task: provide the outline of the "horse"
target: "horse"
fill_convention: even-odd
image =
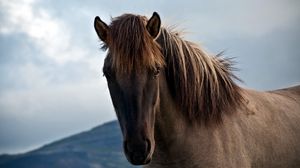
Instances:
[[[216,168],[289,167],[300,167],[300,86],[270,91],[258,91],[241,87],[237,83],[239,79],[233,73],[234,69],[232,59],[223,57],[222,54],[212,55],[207,53],[197,44],[183,39],[178,31],[162,26],[159,14],[155,12],[150,18],[143,16],[131,14],[126,14],[113,18],[109,25],[102,21],[99,16],[95,16],[94,27],[102,44],[101,48],[107,51],[103,67],[103,73],[107,80],[107,84],[123,137],[123,147],[126,158],[132,165],[143,165],[147,168],[161,168],[165,167],[180,168],[198,168],[203,167]]]

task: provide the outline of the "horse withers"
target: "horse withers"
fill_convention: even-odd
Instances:
[[[98,36],[103,43],[102,48],[108,52],[104,62],[103,70],[123,135],[124,152],[129,162],[135,165],[146,165],[146,167],[170,167],[174,168],[205,167],[235,167],[239,168],[256,167],[300,167],[300,86],[272,91],[263,92],[242,88],[233,81],[238,78],[232,73],[233,68],[231,59],[222,58],[220,55],[210,56],[196,44],[181,38],[178,32],[162,27],[159,15],[155,11],[150,19],[140,15],[127,14],[114,18],[109,26],[97,16],[94,22],[94,26]]]

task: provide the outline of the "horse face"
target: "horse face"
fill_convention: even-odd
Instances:
[[[153,70],[146,69],[141,72],[129,74],[130,75],[120,76],[116,75],[112,69],[109,69],[109,65],[105,64],[104,67],[104,73],[107,78],[108,86],[114,107],[122,130],[124,141],[124,149],[127,159],[133,164],[137,165],[149,163],[155,146],[154,135],[154,130],[155,114],[157,110],[159,95],[159,81],[157,77],[159,74],[159,69]]]
[[[153,154],[155,145],[154,136],[155,113],[156,113],[159,102],[159,82],[158,77],[160,70],[160,66],[153,68],[153,65],[151,68],[146,66],[137,70],[133,68],[129,73],[121,73],[117,70],[118,66],[114,66],[111,60],[119,55],[123,54],[123,52],[116,49],[109,52],[105,60],[103,70],[104,74],[107,79],[108,86],[114,107],[119,121],[123,136],[124,142],[124,150],[128,161],[135,165],[140,165],[149,163]],[[114,36],[113,30],[97,17],[96,16],[94,25],[99,38],[105,43],[106,43],[109,49],[116,40],[114,37],[124,33],[118,33]],[[154,40],[158,36],[160,28],[160,19],[158,13],[153,13],[153,15],[149,20],[145,26],[148,37]],[[151,55],[144,54],[146,55],[139,55],[143,58],[146,58]],[[127,30],[135,30],[139,27],[132,27]],[[124,51],[132,48],[125,47]],[[140,50],[138,46],[133,49]],[[135,37],[136,32],[131,35]],[[125,36],[129,39],[132,36]],[[131,41],[127,41],[127,43],[131,43]],[[120,64],[123,66],[123,62]],[[132,67],[137,67],[137,65]]]

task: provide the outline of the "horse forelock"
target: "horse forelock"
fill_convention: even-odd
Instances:
[[[240,80],[232,73],[233,68],[231,59],[222,58],[220,54],[214,56],[210,56],[202,49],[194,43],[184,40],[180,37],[180,33],[170,30],[162,28],[160,37],[157,40],[161,46],[163,55],[164,55],[166,62],[166,75],[169,86],[173,95],[178,105],[190,121],[195,121],[198,123],[204,123],[205,125],[213,123],[221,124],[223,115],[231,113],[234,109],[240,105],[243,99],[239,86],[234,81],[234,79]]]
[[[160,47],[150,35],[146,28],[147,18],[143,16],[128,14],[124,14],[124,15],[114,18],[109,26],[110,28],[108,44],[103,47],[109,49],[109,53],[112,66],[116,71],[118,73],[129,73],[133,71],[138,71],[144,68],[155,68],[158,66],[164,66],[164,60],[160,51]]]

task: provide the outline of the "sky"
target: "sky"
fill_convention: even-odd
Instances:
[[[90,0],[82,1],[68,0],[64,1],[54,0],[0,0],[0,134],[0,153],[18,153],[28,151],[50,142],[88,129],[116,118],[109,95],[105,79],[102,75],[102,65],[106,53],[100,50],[100,42],[93,28],[93,23],[95,16],[100,16],[102,20],[109,24],[112,18],[125,13],[131,13],[143,15],[150,17],[155,10],[159,13],[164,26],[174,26],[185,32],[185,39],[198,43],[210,53],[215,54],[225,50],[225,57],[235,57],[236,67],[240,70],[236,73],[244,82],[239,84],[244,87],[260,90],[270,90],[300,84],[300,52],[299,48],[300,40],[300,0],[234,0],[186,1],[174,0],[170,1],[122,0]]]

